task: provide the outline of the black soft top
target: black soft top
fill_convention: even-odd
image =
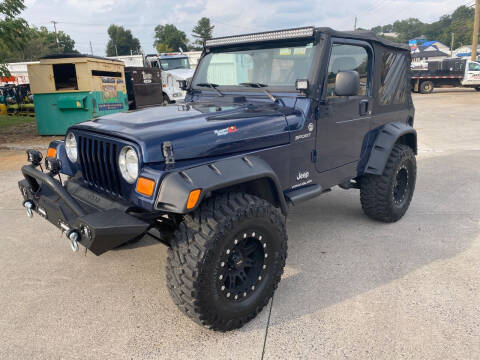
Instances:
[[[339,31],[332,29],[328,27],[320,27],[315,29],[316,31],[327,34],[334,37],[346,38],[353,39],[374,41],[379,43],[385,46],[397,48],[401,50],[408,51],[410,52],[410,48],[407,44],[397,43],[393,42],[377,36],[374,32],[365,30],[347,31]]]

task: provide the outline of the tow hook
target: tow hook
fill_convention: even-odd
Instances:
[[[65,235],[69,241],[70,243],[71,248],[73,252],[77,252],[79,247],[78,246],[78,240],[80,236],[79,232],[75,229],[71,229],[69,226],[62,222],[59,222],[59,225]]]
[[[34,205],[32,201],[28,200],[26,200],[23,205],[26,209],[26,210],[28,217],[32,218],[33,216],[33,209]]]
[[[79,247],[78,248],[78,244],[79,234],[77,230],[71,230],[67,232],[66,235],[70,242],[70,246],[71,246],[73,252],[77,252]]]

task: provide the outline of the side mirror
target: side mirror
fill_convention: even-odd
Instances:
[[[178,80],[178,82],[180,89],[184,91],[187,90],[187,81],[185,80]]]
[[[342,71],[337,73],[336,77],[335,88],[335,94],[338,96],[354,96],[358,94],[360,87],[360,80],[359,75],[357,71]]]

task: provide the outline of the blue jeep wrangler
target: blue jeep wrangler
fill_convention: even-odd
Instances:
[[[413,124],[414,113],[409,84],[410,53],[408,47],[383,40],[368,32],[340,32],[327,28],[300,28],[211,39],[206,42],[202,57],[191,82],[181,84],[187,93],[184,103],[110,115],[72,126],[63,141],[52,141],[42,169],[42,154],[33,150],[27,151],[30,164],[22,167],[24,178],[19,185],[28,214],[36,213],[61,229],[75,251],[81,245],[97,255],[149,233],[168,245],[167,283],[171,296],[180,309],[195,321],[215,330],[224,331],[240,327],[257,315],[271,298],[281,278],[287,255],[287,236],[285,221],[290,206],[323,194],[337,185],[344,189],[359,189],[362,208],[370,218],[385,222],[395,222],[403,216],[409,206],[415,187],[417,140]]]

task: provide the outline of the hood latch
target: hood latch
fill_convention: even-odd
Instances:
[[[162,152],[165,159],[165,163],[168,164],[172,164],[175,162],[173,150],[173,146],[171,142],[169,141],[164,141],[162,145]]]

